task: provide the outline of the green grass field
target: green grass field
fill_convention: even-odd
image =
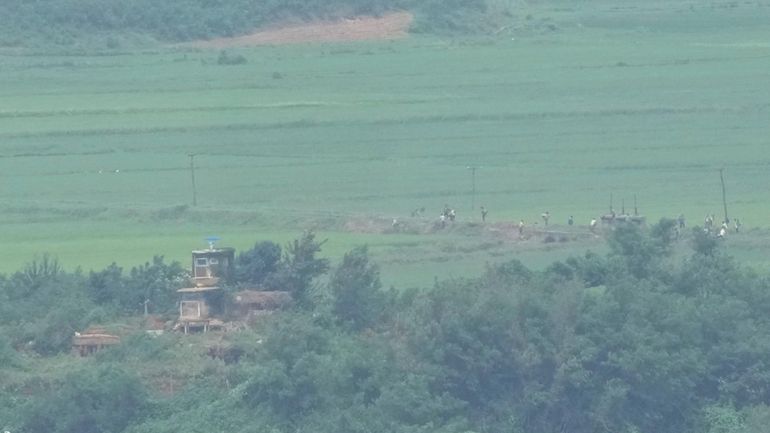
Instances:
[[[652,220],[684,213],[693,226],[707,213],[722,214],[719,168],[724,166],[731,217],[741,218],[747,227],[767,227],[770,173],[770,49],[770,2],[676,2],[646,4],[599,2],[591,6],[531,7],[532,19],[555,23],[553,32],[505,30],[493,37],[459,40],[418,37],[396,42],[266,47],[236,50],[248,59],[247,65],[217,66],[217,52],[165,47],[143,52],[56,55],[49,53],[6,52],[0,56],[0,213],[3,234],[0,271],[13,271],[37,253],[52,252],[68,267],[99,268],[113,261],[129,267],[159,254],[187,263],[189,250],[202,246],[205,235],[218,234],[226,244],[244,249],[258,240],[288,241],[310,227],[329,240],[324,251],[334,259],[356,244],[367,243],[381,262],[386,285],[430,284],[434,278],[477,274],[487,262],[517,257],[536,267],[586,248],[602,250],[601,242],[573,242],[553,247],[508,241],[490,246],[494,233],[387,234],[346,229],[346,220],[406,218],[414,208],[426,207],[428,219],[437,217],[445,202],[456,208],[461,222],[479,222],[478,205],[487,206],[493,222],[525,220],[531,226],[546,209],[560,225],[572,214],[580,226],[607,210],[610,193],[616,208],[631,211],[635,194],[641,211]],[[736,255],[764,268],[763,244],[748,238]],[[188,153],[196,153],[198,206],[190,208],[191,194]],[[475,201],[468,166],[477,166]]]

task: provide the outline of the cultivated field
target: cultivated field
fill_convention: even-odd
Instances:
[[[233,49],[248,60],[245,65],[217,65],[218,51],[169,48],[143,52],[57,55],[7,52],[0,57],[0,217],[3,233],[0,271],[13,271],[37,253],[50,251],[68,267],[98,268],[114,261],[129,267],[158,254],[187,262],[189,249],[202,246],[205,235],[219,234],[224,244],[244,248],[261,239],[285,242],[310,227],[329,239],[325,252],[335,258],[354,245],[367,242],[383,266],[385,282],[399,285],[430,284],[433,279],[479,272],[485,262],[517,257],[537,267],[578,250],[603,248],[601,240],[583,236],[585,228],[574,228],[563,243],[544,244],[539,236],[522,242],[509,235],[505,223],[524,219],[530,229],[546,209],[561,226],[571,214],[580,226],[607,210],[610,193],[619,212],[622,199],[630,212],[636,193],[640,210],[652,220],[684,213],[691,224],[700,224],[706,213],[722,214],[718,169],[724,166],[731,217],[741,218],[746,227],[770,227],[770,27],[770,9],[765,2],[729,3],[675,2],[626,7],[596,6],[589,10],[562,8],[532,9],[530,20],[548,25],[503,28],[494,36],[463,41],[414,36],[400,41],[270,46]],[[734,238],[735,254],[762,267],[764,231]],[[459,226],[439,233],[428,229],[446,202],[457,209]],[[192,208],[188,153],[196,153],[198,206]],[[494,231],[477,226],[480,204],[489,208]],[[406,233],[389,233],[393,217],[407,223]],[[475,200],[469,166],[477,166]],[[423,218],[408,218],[412,210],[425,207]]]

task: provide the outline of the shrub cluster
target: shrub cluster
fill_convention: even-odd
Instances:
[[[236,282],[288,288],[300,301],[294,310],[270,316],[253,328],[236,334],[228,351],[238,355],[211,362],[188,357],[186,344],[136,337],[99,357],[85,369],[65,376],[53,389],[26,390],[27,400],[19,402],[0,392],[0,415],[13,413],[11,429],[31,433],[99,431],[135,433],[201,431],[461,433],[466,432],[550,433],[555,432],[763,433],[770,419],[770,280],[740,268],[697,228],[690,237],[694,250],[685,260],[672,259],[672,221],[665,220],[647,231],[634,226],[618,226],[609,240],[610,252],[605,256],[590,253],[555,263],[543,271],[532,271],[516,261],[490,266],[481,277],[437,282],[433,288],[398,292],[381,290],[378,269],[364,247],[353,250],[334,268],[315,256],[323,245],[310,233],[283,248],[265,241],[238,256]],[[134,282],[173,281],[174,267],[157,260],[123,276],[116,266],[89,276],[62,273],[55,262],[45,258],[0,281],[1,312],[12,317],[0,327],[0,372],[23,368],[13,324],[29,316],[75,320],[95,305],[113,304],[132,307],[104,287],[131,287]],[[156,359],[175,359],[174,351],[183,351],[187,363],[200,363],[206,368],[170,397],[158,400],[122,359],[141,359],[140,366]],[[56,335],[55,326],[43,334]]]

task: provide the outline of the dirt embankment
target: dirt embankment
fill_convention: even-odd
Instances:
[[[408,12],[395,12],[377,17],[358,17],[333,21],[319,21],[273,27],[261,30],[251,34],[236,37],[220,38],[190,43],[193,47],[219,49],[260,45],[273,45],[299,43],[324,42],[340,42],[362,40],[368,40],[397,39],[406,37],[414,16]]]

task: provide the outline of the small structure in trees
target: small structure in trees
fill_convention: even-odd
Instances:
[[[234,310],[235,315],[246,318],[270,313],[276,310],[288,307],[292,302],[292,298],[289,292],[285,291],[270,291],[244,290],[234,294],[233,298]]]
[[[192,251],[192,287],[176,290],[180,295],[178,327],[182,328],[186,334],[192,329],[199,329],[206,333],[210,328],[222,327],[222,321],[213,317],[224,313],[224,290],[217,285],[221,282],[226,282],[233,274],[235,249],[231,248],[217,248],[213,245],[220,238],[210,237],[206,239],[209,244],[208,249]]]
[[[108,333],[104,327],[91,326],[81,333],[76,332],[72,341],[72,353],[83,357],[91,355],[98,351],[110,346],[116,345],[120,343],[119,336]]]
[[[609,213],[601,215],[600,219],[605,224],[632,223],[642,226],[646,224],[646,217],[638,214],[638,208],[636,204],[636,195],[634,195],[634,210],[633,214],[626,213],[624,201],[622,204],[620,214],[616,214],[612,202],[612,195],[610,195],[610,204]]]
[[[234,275],[235,253],[234,248],[215,248],[214,243],[218,238],[212,237],[207,239],[210,245],[208,249],[192,251],[192,270],[191,287],[176,290],[180,296],[179,307],[179,316],[175,329],[183,330],[185,334],[197,330],[204,332],[225,326],[222,318],[228,315],[239,318],[246,318],[268,313],[289,306],[294,300],[288,291],[243,290],[233,294],[231,302],[226,302],[225,290],[220,284],[230,282]]]
[[[210,243],[208,249],[192,251],[192,282],[197,287],[207,287],[214,286],[231,278],[233,274],[235,250],[229,247],[219,248],[214,247],[214,242],[219,239],[215,237],[211,237],[206,240]]]
[[[179,313],[178,326],[182,328],[186,334],[193,330],[197,329],[207,332],[210,328],[222,327],[222,321],[213,317],[223,313],[224,289],[215,286],[213,287],[200,287],[184,288],[176,291],[182,296],[179,305]]]

